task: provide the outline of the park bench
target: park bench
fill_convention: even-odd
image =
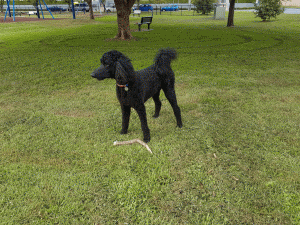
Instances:
[[[141,31],[141,25],[144,24],[148,24],[148,30],[150,30],[150,25],[152,22],[152,18],[154,17],[143,17],[142,16],[141,21],[142,22],[138,23],[139,31]]]
[[[37,15],[37,11],[29,11],[28,13],[29,17],[31,15]]]
[[[140,16],[141,12],[141,10],[134,10],[133,15],[133,16],[136,15]]]

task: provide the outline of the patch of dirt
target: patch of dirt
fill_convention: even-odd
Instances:
[[[149,29],[141,29],[141,31],[139,32],[151,31],[154,29],[147,30]],[[137,29],[133,29],[129,31],[133,32],[138,32],[140,31]]]
[[[13,21],[13,17],[6,17],[6,19],[4,22],[4,17],[1,17],[0,19],[0,23],[4,23],[19,22],[25,22],[40,21],[49,20],[53,20],[52,18],[46,18],[44,19],[40,18],[40,19],[36,17],[21,17],[17,16],[16,18],[15,16],[15,21]],[[54,20],[57,20],[66,19],[68,18],[55,18]]]
[[[139,39],[140,38],[132,37],[131,39],[127,39],[123,40],[119,38],[109,38],[104,40],[108,42],[113,41],[129,41],[127,42],[134,41],[138,41]]]

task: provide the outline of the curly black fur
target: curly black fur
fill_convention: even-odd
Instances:
[[[120,52],[115,50],[104,53],[100,60],[102,65],[93,72],[91,76],[100,80],[111,78],[116,80],[116,87],[117,97],[121,105],[122,113],[122,127],[121,134],[126,134],[128,130],[131,107],[137,111],[140,119],[144,137],[144,141],[146,142],[150,141],[150,131],[147,124],[146,112],[144,104],[148,99],[152,97],[155,103],[155,112],[154,116],[156,119],[159,115],[161,107],[161,102],[159,98],[160,92],[162,88],[173,109],[177,122],[177,127],[182,127],[181,114],[180,109],[177,103],[174,86],[175,78],[174,73],[171,68],[171,61],[177,57],[176,50],[169,48],[160,49],[154,60],[154,64],[149,67],[135,72],[131,62],[132,61]]]

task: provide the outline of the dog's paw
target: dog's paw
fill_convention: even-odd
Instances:
[[[153,119],[154,117],[155,119],[159,117],[159,115],[155,115],[157,114],[153,115]]]
[[[178,124],[176,125],[180,128],[182,128],[183,125],[182,124]]]
[[[126,131],[122,130],[121,129],[120,134],[127,134],[128,133],[127,129]]]
[[[149,138],[145,138],[142,140],[146,143],[150,142],[150,137]]]

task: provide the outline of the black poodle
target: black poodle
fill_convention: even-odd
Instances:
[[[105,53],[100,60],[102,65],[93,72],[91,76],[100,80],[111,78],[116,80],[116,87],[117,97],[121,105],[122,113],[122,127],[121,134],[126,134],[128,129],[131,107],[137,111],[140,119],[145,142],[150,142],[150,131],[147,124],[146,112],[144,103],[150,98],[152,97],[155,103],[155,112],[154,116],[156,119],[159,115],[161,107],[161,102],[159,98],[160,92],[162,88],[173,109],[177,122],[177,126],[181,128],[182,126],[181,114],[180,109],[177,103],[174,85],[175,80],[174,73],[171,68],[171,60],[176,59],[176,51],[173,49],[168,48],[159,50],[154,60],[154,64],[147,68],[135,72],[134,69],[129,58],[128,58],[119,51],[113,50]]]

